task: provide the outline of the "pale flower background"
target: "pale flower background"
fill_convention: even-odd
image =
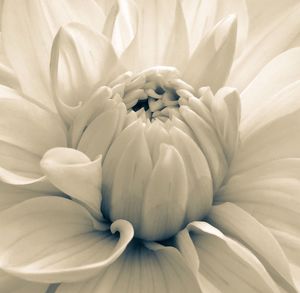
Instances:
[[[67,0],[10,0],[1,2],[0,113],[0,292],[12,293],[185,292],[299,292],[300,285],[300,47],[300,2],[293,0],[156,0],[117,1]]]

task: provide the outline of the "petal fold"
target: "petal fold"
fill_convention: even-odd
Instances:
[[[99,6],[93,1],[88,0],[72,1],[65,0],[59,1],[53,1],[37,0],[19,3],[18,0],[5,2],[3,9],[2,29],[3,35],[4,48],[9,60],[19,79],[23,92],[49,106],[54,106],[50,91],[49,66],[51,46],[55,35],[61,26],[74,21],[88,25],[91,29],[101,30],[103,24],[104,16]]]
[[[42,169],[48,180],[60,190],[70,196],[74,199],[78,200],[87,206],[96,217],[100,218],[101,192],[102,173],[101,160],[101,156],[93,161],[90,160],[85,154],[73,149],[67,148],[54,148],[46,152],[40,163]]]

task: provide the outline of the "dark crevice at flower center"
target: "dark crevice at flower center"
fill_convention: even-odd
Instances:
[[[193,88],[180,79],[180,74],[175,68],[163,66],[158,66],[146,70],[137,74],[131,76],[127,75],[127,79],[125,82],[120,78],[122,81],[119,83],[115,83],[114,87],[117,89],[122,88],[121,83],[124,83],[124,90],[121,95],[123,101],[128,111],[133,111],[137,113],[138,117],[142,116],[150,121],[158,119],[163,122],[166,122],[171,117],[174,112],[178,112],[179,104],[179,100],[181,96],[187,94],[183,91],[189,92],[193,92]]]

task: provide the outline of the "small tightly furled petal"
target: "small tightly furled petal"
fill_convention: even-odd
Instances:
[[[224,85],[230,70],[233,60],[236,44],[237,21],[235,16],[232,15],[225,18],[218,23],[209,34],[203,38],[188,62],[183,73],[183,79],[196,88],[196,89],[203,86],[209,86],[214,93]]]
[[[91,161],[85,154],[73,149],[67,148],[54,148],[47,151],[40,162],[42,170],[50,182],[63,192],[86,205],[96,217],[100,217],[101,193],[102,172],[101,161],[101,156],[93,161]]]
[[[204,292],[218,292],[216,289],[223,293],[242,292],[249,292],[272,293],[279,292],[279,290],[263,266],[253,254],[241,244],[224,235],[218,230],[209,224],[204,222],[193,222],[187,226],[191,238],[195,246],[200,262],[198,271],[200,284]],[[209,291],[207,287],[208,285],[216,288],[213,291]]]
[[[113,223],[110,228],[104,224],[99,224],[88,212],[85,208],[70,200],[57,197],[41,197],[26,201],[1,213],[0,230],[2,237],[0,245],[0,268],[11,274],[27,280],[50,283],[69,282],[84,280],[96,275],[105,268],[113,263],[123,252],[133,236],[132,226],[124,220],[119,220]],[[120,236],[113,235],[117,230]]]
[[[55,37],[52,48],[50,68],[52,85],[54,89],[55,102],[58,110],[66,122],[70,122],[78,110],[78,106],[89,98],[97,84],[104,84],[113,79],[120,73],[122,68],[111,44],[104,36],[93,31],[81,24],[73,23],[61,28]]]
[[[0,270],[0,287],[2,292],[9,293],[47,293],[48,284],[35,283],[26,281],[23,280],[12,276]]]
[[[237,148],[239,140],[239,131],[241,112],[241,108],[239,94],[232,88],[224,87],[217,92],[215,96],[212,100],[212,104],[211,108],[212,114],[220,140],[222,144],[226,157],[229,163],[230,163],[235,152]]]
[[[249,214],[234,204],[227,203],[215,206],[213,206],[208,216],[208,221],[214,226],[230,237],[242,242],[247,247],[254,252],[274,279],[281,287],[286,289],[289,293],[295,291],[295,289],[290,271],[289,264],[287,259],[279,244],[269,230],[261,224]]]
[[[57,289],[56,293],[79,293],[83,292],[88,293],[101,292],[120,293],[118,292],[131,293],[180,293],[185,292],[198,293],[202,292],[200,289],[196,279],[176,249],[171,247],[164,247],[154,243],[150,243],[145,246],[139,243],[134,243],[129,245],[123,256],[108,268],[107,271],[92,279],[85,282],[72,284],[63,284]]]
[[[101,30],[103,23],[104,16],[100,8],[93,1],[87,0],[70,1],[66,0],[54,1],[37,0],[20,2],[16,0],[6,1],[3,9],[2,30],[3,34],[4,48],[9,60],[19,79],[24,93],[50,106],[53,106],[51,95],[49,80],[49,65],[51,46],[55,35],[61,26],[73,21],[85,24],[91,28],[97,30]]]

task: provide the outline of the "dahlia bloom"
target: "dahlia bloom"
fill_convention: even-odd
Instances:
[[[29,293],[166,292],[298,292],[300,287],[300,136],[300,52],[299,45],[300,3],[296,1],[221,0],[217,1],[176,0],[154,1],[31,0],[27,1],[7,0],[2,7],[0,83],[0,291]]]

